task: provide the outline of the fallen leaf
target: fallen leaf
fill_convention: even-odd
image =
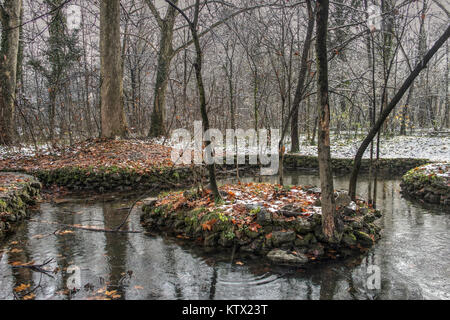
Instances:
[[[16,293],[21,292],[29,288],[30,288],[31,285],[29,284],[21,284],[21,285],[14,288],[14,290]]]
[[[65,230],[63,231],[57,232],[58,235],[61,235],[72,234],[75,232],[71,230]]]
[[[105,295],[110,296],[112,296],[116,294],[117,292],[117,290],[113,290],[111,291],[107,291],[106,290]]]
[[[22,298],[24,300],[30,300],[35,298],[35,294],[33,293],[31,293],[27,295]]]

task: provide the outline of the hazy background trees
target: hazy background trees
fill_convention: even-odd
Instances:
[[[142,0],[104,1],[23,0],[23,13],[19,11],[20,1],[1,1],[2,41],[1,131],[2,143],[66,144],[102,135],[106,137],[129,135],[135,137],[158,136],[178,127],[191,128],[193,120],[200,120],[194,64],[196,57],[191,33],[185,20],[164,1]],[[318,114],[315,102],[317,73],[314,49],[304,56],[305,42],[311,15],[306,1],[263,0],[225,1],[200,1],[198,28],[203,56],[203,73],[207,107],[211,127],[222,129],[233,127],[247,128],[286,127],[286,141],[290,141],[296,130],[315,144]],[[329,91],[332,134],[353,136],[367,132],[408,75],[430,47],[444,31],[449,21],[447,2],[440,0],[402,1],[339,0],[330,2],[328,31]],[[425,129],[441,131],[449,127],[448,72],[449,51],[447,42],[433,57],[383,125],[381,134],[407,134]],[[110,29],[112,38],[105,39],[120,55],[120,61],[105,61],[102,68],[114,68],[114,99],[108,101],[104,91],[109,86],[101,75],[101,21],[100,6],[115,3],[116,24],[108,19],[104,34]],[[367,8],[374,4],[381,6],[385,19],[381,30],[371,30],[367,24]],[[193,0],[177,2],[189,18],[193,18],[195,7]],[[299,78],[307,65],[298,110],[291,113],[298,101]],[[105,128],[105,117],[117,117],[118,131]],[[311,42],[312,49],[316,40],[313,35]],[[123,80],[123,97],[119,91]],[[17,14],[6,14],[12,10]]]

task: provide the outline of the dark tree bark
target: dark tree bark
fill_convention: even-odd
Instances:
[[[317,3],[316,21],[317,25],[316,36],[316,48],[317,62],[318,78],[317,82],[318,90],[317,98],[319,123],[318,130],[318,154],[321,189],[322,217],[322,226],[323,232],[328,241],[333,241],[336,239],[335,210],[336,212],[335,204],[333,180],[331,163],[330,142],[330,111],[329,100],[328,77],[327,40],[329,0],[318,0]]]
[[[202,71],[202,50],[200,45],[199,36],[197,31],[198,19],[200,8],[200,0],[196,0],[195,5],[195,9],[193,21],[190,20],[181,9],[178,8],[174,3],[169,0],[164,0],[167,2],[174,8],[181,13],[189,25],[192,35],[194,41],[194,45],[196,50],[196,60],[194,64],[195,69],[200,102],[200,110],[202,117],[203,125],[203,129],[205,133],[210,128],[207,110],[206,101],[206,95],[204,86],[203,82]],[[216,179],[215,166],[214,164],[208,164],[207,166],[209,175],[211,190],[213,193],[215,199],[218,200],[221,198],[218,188]],[[206,147],[210,146],[211,141],[206,141],[205,146]]]
[[[150,0],[145,0],[151,9],[156,17],[161,31],[158,56],[157,72],[156,76],[154,100],[154,107],[151,116],[150,130],[148,134],[149,137],[157,137],[166,135],[165,120],[165,102],[166,94],[169,78],[171,60],[174,58],[174,51],[172,46],[174,29],[175,22],[177,14],[177,10],[173,7],[169,5],[165,18],[161,18],[152,4]],[[173,4],[177,5],[178,0],[173,0]]]
[[[314,27],[314,17],[311,2],[310,0],[306,1],[308,13],[308,26],[302,53],[300,71],[296,90],[293,103],[291,109],[292,118],[291,125],[291,152],[298,152],[300,148],[299,144],[298,115],[299,106],[305,92],[304,84],[307,76],[308,64],[308,54],[310,50],[312,40],[312,36]]]
[[[349,187],[349,194],[353,200],[355,199],[356,193],[356,187],[359,170],[360,170],[362,157],[368,146],[379,131],[381,127],[391,112],[420,73],[425,68],[430,60],[442,45],[447,41],[450,36],[450,25],[444,33],[435,43],[430,50],[429,50],[421,61],[410,74],[394,97],[393,97],[388,106],[384,109],[379,118],[371,129],[359,148],[354,160],[354,165],[351,176]]]
[[[48,79],[49,85],[49,102],[48,106],[49,128],[49,140],[54,147],[55,145],[55,129],[56,103],[57,96],[61,88],[61,79],[64,68],[65,60],[64,54],[65,28],[65,20],[63,12],[57,9],[62,6],[62,0],[46,0],[47,5],[49,10],[53,12],[51,15],[52,18],[49,27],[49,38],[48,43],[49,47],[48,56],[51,68]]]
[[[128,132],[124,110],[123,97],[123,82],[122,57],[120,35],[120,0],[102,0],[100,10],[100,45],[101,67],[101,136],[105,138],[125,137]]]
[[[15,109],[17,65],[19,49],[20,30],[19,26],[20,22],[22,4],[22,0],[5,0],[2,7],[0,5],[0,17],[2,28],[0,55],[0,144],[8,145],[14,143],[14,117]]]

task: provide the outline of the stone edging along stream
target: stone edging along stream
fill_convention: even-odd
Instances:
[[[450,163],[434,163],[417,167],[410,170],[402,177],[401,187],[402,189],[402,193],[413,199],[429,203],[443,205],[448,209],[450,206]]]
[[[32,175],[38,178],[41,183],[46,187],[53,185],[62,186],[74,191],[87,190],[91,190],[101,193],[111,191],[128,191],[136,189],[149,189],[153,188],[164,189],[172,189],[175,185],[182,186],[190,186],[196,179],[194,177],[200,173],[194,173],[191,167],[178,167],[172,168],[168,167],[154,168],[150,168],[144,173],[139,173],[130,168],[120,168],[115,166],[96,168],[97,169],[72,166],[67,166],[62,168],[52,169],[14,170],[7,168],[2,168],[0,171],[17,171]],[[381,159],[374,163],[374,167],[378,169],[378,171],[388,173],[403,174],[411,168],[430,162],[429,160],[423,159],[400,159]],[[284,165],[285,169],[308,170],[314,170],[318,169],[318,158],[314,157],[291,154],[284,155]],[[339,173],[346,173],[350,172],[353,166],[353,159],[332,159],[333,171]],[[369,159],[363,159],[361,167],[361,172],[368,172],[369,166]],[[240,169],[245,171],[259,168],[258,166],[252,165],[239,165]],[[235,169],[235,166],[230,166],[218,166],[224,169]]]
[[[373,167],[382,173],[396,174],[400,174],[402,175],[410,169],[425,164],[430,163],[430,160],[425,159],[403,158],[394,158],[392,159],[380,159],[376,161],[373,161]],[[284,167],[288,169],[317,169],[319,165],[317,157],[309,156],[305,156],[294,154],[286,154],[284,157]],[[349,173],[353,169],[354,159],[334,158],[333,157],[332,162],[333,171],[339,173]],[[362,159],[360,172],[368,172],[370,165],[370,159]]]
[[[74,191],[91,190],[99,193],[111,191],[128,191],[138,189],[150,189],[155,188],[159,190],[172,189],[176,186],[180,187],[192,185],[199,173],[194,173],[193,169],[189,167],[168,168],[170,167],[151,168],[143,174],[131,169],[112,166],[97,169],[67,166],[55,169],[48,169],[42,168],[25,171],[16,170],[16,175],[25,177],[30,183],[25,187],[20,187],[16,191],[16,196],[6,202],[4,199],[0,198],[0,212],[10,212],[8,216],[3,215],[0,227],[0,235],[11,229],[12,222],[21,220],[26,214],[23,202],[32,202],[32,198],[38,195],[41,185],[48,187],[52,185],[62,186]],[[410,168],[430,161],[422,159],[382,159],[375,165],[383,171],[403,173]],[[305,156],[290,154],[284,156],[284,166],[288,169],[317,169],[318,165],[317,157]],[[354,164],[352,159],[332,159],[334,172],[349,172]],[[246,171],[258,168],[257,166],[241,165],[240,169]],[[368,170],[368,160],[363,159],[361,170],[363,172]],[[10,169],[2,167],[0,174],[4,174]],[[221,169],[234,169],[234,166],[228,166]],[[0,192],[0,197],[6,195]],[[6,187],[0,183],[2,189]]]
[[[322,221],[321,214],[314,214],[306,216],[294,211],[290,205],[283,207],[280,211],[272,212],[257,203],[247,205],[247,218],[257,223],[258,228],[251,228],[237,224],[235,219],[217,205],[211,210],[201,206],[192,209],[180,208],[164,200],[164,194],[157,198],[150,198],[145,200],[142,210],[141,222],[144,227],[151,231],[165,232],[169,235],[184,239],[190,239],[196,241],[200,246],[224,249],[233,247],[238,252],[250,253],[259,256],[264,256],[275,264],[282,265],[303,265],[313,261],[330,258],[334,259],[352,255],[356,252],[364,251],[375,243],[380,237],[381,228],[378,223],[381,216],[380,211],[367,207],[363,201],[352,202],[349,196],[343,191],[335,194],[337,204],[339,208],[336,222],[341,238],[334,243],[327,242],[322,232]],[[313,195],[316,200],[320,198],[320,193],[314,189],[310,189],[306,192]],[[195,191],[185,191],[182,197],[195,197]]]
[[[32,176],[19,173],[14,173],[0,172],[0,235],[0,239],[12,231],[16,225],[17,225],[28,216],[27,206],[33,205],[38,198],[42,187],[40,182]]]

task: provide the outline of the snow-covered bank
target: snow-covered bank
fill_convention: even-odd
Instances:
[[[410,136],[398,136],[391,138],[386,138],[382,137],[380,149],[380,158],[403,158],[426,159],[433,161],[450,161],[450,137]],[[349,140],[342,138],[338,139],[334,136],[331,136],[331,149],[332,157],[337,158],[353,158],[355,155],[362,141],[362,138]],[[317,156],[317,146],[309,146],[304,136],[300,136],[300,155]],[[370,151],[369,149],[364,153],[364,158],[370,158]]]
[[[450,161],[450,136],[397,136],[390,138],[382,137],[380,149],[380,157],[393,159],[398,158],[423,159],[428,159],[432,161],[441,161],[445,162]],[[333,158],[345,158],[350,159],[354,157],[362,141],[362,137],[349,139],[341,138],[331,135],[331,152]],[[38,152],[31,146],[13,147],[4,147],[0,146],[0,160],[13,158],[16,159],[53,154],[60,155],[62,150],[54,151],[50,151],[47,146],[41,146]],[[297,154],[307,156],[317,156],[317,146],[311,146],[304,135],[300,135],[300,150]],[[175,143],[169,139],[161,139],[144,140],[140,143],[147,143],[174,147]],[[239,154],[252,152],[257,154],[258,150],[257,146],[253,148],[246,147],[245,150],[239,150]],[[370,151],[369,149],[364,153],[364,158],[370,158]],[[285,144],[287,151],[290,151],[291,146],[289,142]],[[68,151],[73,151],[74,148],[67,147]],[[133,140],[133,143],[138,143],[140,140]],[[194,146],[192,142],[189,147],[193,149]]]

